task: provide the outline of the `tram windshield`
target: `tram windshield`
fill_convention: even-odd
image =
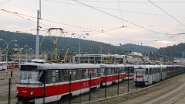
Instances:
[[[19,83],[26,84],[39,84],[40,83],[39,79],[43,72],[44,71],[39,71],[37,70],[37,66],[31,65],[21,65],[20,72],[20,79]]]
[[[20,83],[31,84],[36,83],[34,84],[40,83],[38,79],[39,79],[39,72],[37,71],[21,71],[20,74],[21,74],[20,79]]]

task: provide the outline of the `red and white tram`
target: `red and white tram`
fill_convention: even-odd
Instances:
[[[6,67],[6,62],[0,62],[0,70],[5,70],[7,66]]]
[[[62,97],[69,96],[79,95],[79,94],[87,92],[93,88],[99,88],[100,86],[101,81],[100,72],[100,65],[90,64],[70,64],[42,63],[26,63],[28,64],[21,65],[20,70],[21,75],[20,78],[20,82],[16,84],[17,88],[17,94],[18,102],[24,103],[27,104],[28,102],[41,103],[46,103],[60,100]]]
[[[134,78],[135,86],[147,86],[152,84],[155,83],[159,82],[173,76],[184,72],[184,69],[182,65],[138,65],[136,66],[135,67],[134,74]]]
[[[134,67],[133,65],[116,64],[104,64],[106,65],[101,65],[101,73],[102,71],[101,80],[102,78],[101,85],[104,86],[111,85],[115,83],[121,82],[121,81],[129,79],[133,79]]]

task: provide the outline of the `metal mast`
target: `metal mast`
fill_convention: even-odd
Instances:
[[[39,24],[41,17],[41,0],[39,0],[39,10],[37,10],[37,28],[36,41],[36,49],[35,58],[38,59],[39,59],[39,44],[40,46],[39,41],[39,32],[40,28]]]

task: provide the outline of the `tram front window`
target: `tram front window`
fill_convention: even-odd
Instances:
[[[38,81],[39,77],[39,72],[37,71],[21,71],[20,75],[21,73],[20,79],[20,83],[31,84],[35,83],[36,84],[41,82]]]

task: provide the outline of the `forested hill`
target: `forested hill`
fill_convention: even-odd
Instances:
[[[80,52],[85,53],[93,54],[94,53],[101,53],[101,50],[103,54],[111,53],[114,54],[114,53],[121,54],[125,54],[125,52],[132,51],[144,53],[145,52],[154,52],[158,49],[152,47],[135,45],[136,44],[127,44],[119,46],[113,46],[109,44],[104,43],[95,41],[85,40],[75,38],[61,37],[59,38],[58,39],[58,50],[63,53],[66,52],[67,48],[69,48],[69,53],[78,53],[79,51],[79,41],[80,43]],[[19,40],[14,44],[19,44],[22,49],[26,44],[29,48],[31,48],[35,49],[35,40],[36,36],[31,34],[26,33],[12,32],[0,30],[0,39],[3,39],[7,41],[8,42],[12,40]],[[51,52],[54,50],[53,45],[53,44],[51,41],[51,39],[56,39],[56,37],[46,37],[40,36],[41,48],[40,47],[41,52]],[[5,48],[5,44],[2,43],[4,42],[0,42],[0,48]],[[11,45],[13,45],[13,44],[12,42]],[[11,46],[13,47],[15,46]]]
[[[131,44],[126,44],[119,46],[121,49],[126,50],[135,51],[141,53],[146,53],[155,52],[159,49],[152,47],[146,46]]]
[[[157,51],[156,55],[158,55],[159,57],[159,55],[166,58],[170,59],[171,58],[185,58],[185,43],[180,43],[180,44],[172,46],[164,47],[166,48],[161,48]]]
[[[111,53],[124,54],[125,51],[121,49],[118,47],[112,46],[112,45],[99,42],[87,40],[80,39],[74,38],[63,37],[59,37],[57,46],[59,51],[63,53],[69,48],[69,53],[78,53],[79,51],[79,41],[80,43],[80,52],[85,53],[93,54],[94,53],[101,53],[101,49],[102,49],[102,53],[107,54],[107,53]],[[20,47],[24,47],[26,45],[30,48],[36,49],[35,48],[35,40],[36,36],[31,34],[25,33],[12,32],[0,30],[0,39],[3,39],[7,41],[8,42],[12,40],[16,40],[18,41],[14,44],[18,44]],[[54,39],[55,41],[56,37],[49,37],[40,36],[40,42],[42,43],[40,49],[43,52],[51,52],[54,50],[53,46],[53,42],[50,40]],[[4,45],[2,41],[0,43],[0,48],[5,48],[5,43]],[[13,45],[13,43],[10,44]],[[15,46],[10,46],[13,47]]]

